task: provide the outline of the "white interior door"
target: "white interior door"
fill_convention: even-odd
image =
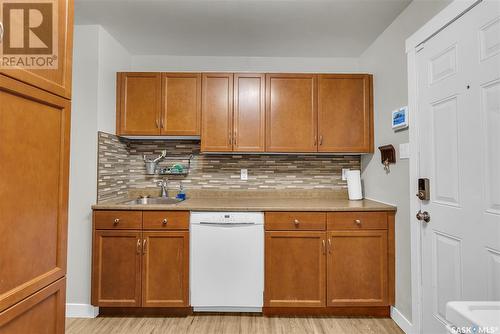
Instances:
[[[423,333],[445,333],[445,311],[447,301],[466,300],[500,300],[500,1],[484,1],[472,9],[429,40],[417,54],[419,151],[419,176],[430,180],[430,201],[421,201],[421,211],[429,212],[430,222],[419,221],[422,226],[422,273]]]

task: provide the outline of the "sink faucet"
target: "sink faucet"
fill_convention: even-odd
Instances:
[[[168,192],[167,181],[165,178],[164,180],[160,180],[158,183],[158,186],[161,187],[161,197],[166,198],[168,197]]]

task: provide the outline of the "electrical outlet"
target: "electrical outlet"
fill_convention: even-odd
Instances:
[[[409,143],[403,143],[399,145],[399,158],[402,159],[409,159],[410,157],[410,150]]]
[[[342,171],[342,180],[345,181],[347,180],[347,172],[351,171],[349,170],[351,169],[347,169],[343,168]]]
[[[240,179],[243,180],[248,180],[248,170],[246,169],[241,169],[240,172]]]

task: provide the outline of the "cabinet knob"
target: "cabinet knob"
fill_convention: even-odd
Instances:
[[[115,219],[114,220],[114,225],[116,225],[121,221],[119,220],[121,219],[117,218]]]
[[[166,225],[168,222],[167,218],[164,218],[162,222],[163,225]]]
[[[297,219],[295,219],[294,222],[295,225],[299,225],[300,221]]]
[[[360,219],[356,219],[355,222],[356,224],[361,225],[361,220]]]

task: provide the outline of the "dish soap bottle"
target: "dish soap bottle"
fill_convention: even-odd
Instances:
[[[176,198],[180,200],[184,200],[186,199],[186,195],[183,188],[183,186],[181,183],[180,188],[178,194],[177,193]]]

